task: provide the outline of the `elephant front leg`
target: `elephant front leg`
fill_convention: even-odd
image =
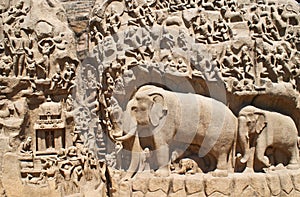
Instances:
[[[246,160],[246,167],[244,171],[246,173],[253,173],[254,171],[254,159],[255,151],[255,147],[251,147],[249,151],[249,158],[247,162]]]
[[[158,147],[156,151],[156,155],[159,168],[155,173],[156,176],[161,177],[166,177],[170,175],[169,158],[169,149],[168,145],[164,145],[159,147]]]
[[[265,152],[267,147],[266,145],[261,143],[257,142],[256,151],[255,149],[256,153],[257,159],[263,163],[266,167],[270,167],[271,165],[267,156],[264,155]]]

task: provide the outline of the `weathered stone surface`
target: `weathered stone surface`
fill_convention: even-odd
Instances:
[[[149,190],[150,192],[154,192],[158,190],[162,190],[164,193],[168,193],[170,184],[170,178],[156,177],[154,177],[150,179],[149,184]]]
[[[247,193],[246,189],[247,190],[252,189],[250,188],[248,189],[248,188],[250,184],[250,180],[249,176],[252,176],[250,175],[252,174],[248,175],[247,173],[243,174],[235,174],[235,176],[233,178],[234,185],[233,186],[233,194],[244,194],[245,192]],[[245,196],[247,196],[246,194]]]
[[[177,190],[177,191],[168,195],[168,196],[173,197],[186,197],[187,195],[184,189],[180,189],[182,190]]]
[[[137,176],[136,178],[132,180],[132,187],[133,191],[142,191],[140,192],[146,193],[148,189],[148,187],[149,177]]]
[[[201,190],[202,192],[204,187],[203,184],[203,177],[200,175],[194,175],[196,176],[187,177],[185,181],[185,187],[188,194],[198,193],[199,192],[200,194]]]
[[[281,181],[279,175],[276,173],[267,173],[266,175],[268,186],[272,195],[275,196],[276,196],[280,195],[282,187],[281,186]]]
[[[282,192],[281,195],[285,195],[283,194],[285,193],[289,195],[294,188],[293,185],[293,183],[290,176],[288,172],[284,171],[283,172],[279,172],[279,175],[278,173],[280,180],[281,188]]]
[[[252,174],[254,175],[250,176],[250,185],[253,189],[259,196],[268,196],[270,195],[270,191],[268,187],[266,178],[264,174],[260,174],[256,173],[258,174]]]
[[[185,190],[185,177],[179,175],[175,175],[173,178],[172,182],[172,186],[173,190],[171,190],[175,193],[180,190]]]
[[[132,188],[130,183],[128,182],[122,182],[121,184],[120,182],[119,191],[119,196],[130,196],[132,192]]]
[[[140,191],[136,191],[132,193],[132,197],[144,197],[144,193]]]
[[[299,170],[300,86],[300,31],[299,4],[292,0],[231,0],[201,1],[183,0],[157,1],[129,0],[59,0],[3,0],[0,4],[0,194],[6,196],[116,196],[296,196],[300,193]]]
[[[192,194],[188,195],[188,197],[206,197],[205,192],[204,194],[204,190],[203,192],[199,192]]]
[[[156,196],[164,197],[168,197],[166,196],[168,195],[161,190],[157,190],[159,191],[150,192],[146,193],[145,197],[158,197]]]
[[[300,173],[299,171],[295,171],[292,173],[290,173],[291,178],[294,186],[295,190],[300,191]]]
[[[205,178],[205,193],[209,196],[213,195],[214,193],[219,193],[219,195],[225,195],[229,196],[232,192],[233,181],[231,177],[215,177],[209,176]],[[218,194],[214,194],[216,195]]]

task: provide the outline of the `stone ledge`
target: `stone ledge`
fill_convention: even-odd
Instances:
[[[200,196],[300,196],[300,170],[279,170],[277,171],[273,171],[266,173],[239,173],[231,174],[227,177],[215,177],[210,174],[182,175],[173,174],[167,178],[156,177],[152,174],[146,173],[139,173],[134,178],[129,181],[120,182],[120,177],[113,177],[113,188],[115,188],[114,197],[129,196],[137,196],[141,197],[146,196],[171,196],[173,197],[178,196],[182,197],[185,196],[189,197]],[[116,184],[120,184],[119,188]]]

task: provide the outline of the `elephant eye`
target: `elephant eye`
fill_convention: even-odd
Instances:
[[[136,112],[137,111],[137,107],[132,107],[131,110]]]
[[[251,121],[247,121],[246,125],[247,123],[247,126],[250,126],[251,125]]]

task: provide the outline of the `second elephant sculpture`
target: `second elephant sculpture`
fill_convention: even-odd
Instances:
[[[238,139],[239,139],[242,151],[244,153],[240,159],[241,163],[247,163],[246,170],[253,171],[254,163],[254,158],[256,158],[263,163],[266,167],[270,167],[270,163],[269,159],[265,154],[267,148],[279,149],[283,151],[288,155],[289,159],[289,163],[288,167],[298,168],[299,158],[299,150],[297,145],[298,137],[298,133],[297,128],[293,120],[288,116],[275,112],[264,110],[259,109],[253,106],[245,106],[239,113],[238,122],[239,120]]]
[[[232,170],[234,151],[233,150],[237,128],[237,119],[230,109],[222,103],[211,98],[195,94],[188,94],[168,91],[162,88],[151,85],[145,85],[137,90],[132,99],[128,102],[124,117],[123,129],[125,133],[122,137],[116,139],[122,141],[125,146],[131,145],[127,148],[131,151],[131,161],[126,178],[130,178],[136,171],[140,162],[141,153],[144,147],[149,147],[156,157],[158,168],[156,172],[156,176],[167,176],[171,173],[169,167],[170,161],[170,155],[173,147],[187,146],[191,145],[198,146],[200,150],[199,155],[211,154],[216,160],[216,170],[224,174],[228,169]]]

